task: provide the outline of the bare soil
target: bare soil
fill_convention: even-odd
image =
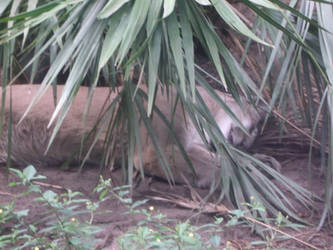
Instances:
[[[96,194],[92,192],[98,181],[99,171],[93,168],[87,168],[80,174],[76,171],[66,171],[53,168],[40,168],[37,172],[48,177],[43,182],[48,184],[62,187],[63,189],[55,188],[51,186],[41,188],[45,190],[50,189],[55,192],[59,193],[63,192],[67,189],[80,192],[93,201],[97,201],[98,198]],[[95,236],[103,239],[103,249],[118,249],[115,239],[136,225],[143,216],[131,216],[123,214],[125,209],[117,199],[106,201],[100,209],[112,210],[112,213],[96,216],[94,219],[94,224],[101,225],[105,228],[102,234]],[[318,211],[309,211],[300,205],[296,205],[298,215],[311,222],[314,226],[307,226],[299,232],[284,228],[282,230],[321,249],[333,249],[333,230],[326,224],[318,233],[316,230],[323,208],[323,202],[316,202],[315,206]],[[282,169],[282,173],[295,181],[299,184],[306,187],[311,184],[311,188],[317,195],[322,196],[324,192],[324,177],[320,175],[321,171],[313,166],[316,171],[312,171],[315,175],[310,184],[308,182],[307,159],[297,159],[285,163]],[[154,206],[156,211],[160,211],[169,218],[178,221],[184,221],[190,218],[192,225],[203,225],[214,221],[214,215],[202,214],[198,215],[197,211],[184,208],[168,202],[151,200],[143,206]],[[168,183],[151,178],[147,178],[142,182],[135,189],[133,194],[134,200],[141,200],[148,197],[156,196],[157,190],[168,194],[176,194],[190,199],[190,192],[187,187],[178,185],[171,187]],[[250,243],[261,238],[250,231],[249,227],[238,226],[225,229],[221,236],[223,240],[221,244],[221,249],[225,246],[226,240],[232,243],[232,249],[262,249],[266,246],[258,247],[260,246],[253,247]],[[0,169],[0,204],[4,205],[14,200],[16,195],[21,193],[26,189],[23,187],[17,187],[11,188],[7,185],[16,178],[11,173],[7,179],[5,168],[3,165]],[[27,223],[35,221],[41,218],[42,211],[46,209],[37,204],[31,195],[27,195],[15,200],[15,209],[20,210],[25,209],[29,209],[29,215],[27,219]],[[278,239],[273,242],[273,247],[288,249],[312,249],[292,239]],[[112,177],[113,183],[122,185],[120,169],[110,174],[107,170],[102,175],[106,178]],[[200,190],[195,190],[203,196],[207,190]],[[304,172],[299,170],[304,168]]]

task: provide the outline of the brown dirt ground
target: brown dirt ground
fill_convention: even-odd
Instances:
[[[125,210],[117,200],[109,200],[99,208],[104,209],[112,210],[113,213],[95,216],[94,224],[100,225],[105,228],[102,234],[96,236],[104,240],[103,249],[118,249],[115,238],[135,226],[141,218],[136,216],[130,217],[123,214]],[[87,168],[79,176],[77,171],[65,171],[53,168],[38,169],[38,173],[48,177],[43,182],[48,184],[61,186],[63,188],[81,192],[88,198],[97,202],[97,195],[91,192],[97,183],[99,169]],[[318,232],[316,232],[316,226],[319,222],[323,204],[319,201],[314,206],[319,210],[316,212],[312,212],[305,209],[301,206],[297,205],[297,213],[313,223],[313,226],[306,227],[299,232],[284,228],[281,229],[315,246],[319,249],[333,249],[333,232],[327,224]],[[153,205],[156,211],[160,211],[171,219],[178,221],[184,221],[190,218],[193,225],[202,225],[214,222],[214,216],[205,214],[195,215],[197,211],[183,208],[171,203],[151,200],[143,206],[147,207]],[[156,190],[179,195],[189,198],[191,193],[187,187],[178,185],[171,187],[165,182],[149,178],[146,178],[135,190],[133,196],[135,200],[141,200],[149,196],[156,196]],[[223,240],[221,244],[221,250],[225,244],[226,240],[232,242],[232,249],[262,249],[265,247],[251,247],[250,242],[261,239],[256,235],[247,227],[237,226],[230,228],[226,228],[221,235]],[[299,170],[307,167],[307,159],[297,159],[283,164],[282,173],[295,181],[304,187],[308,187],[308,172]],[[7,204],[14,199],[14,195],[20,194],[26,188],[18,187],[10,188],[7,184],[15,179],[14,175],[10,175],[8,181],[5,174],[5,167],[0,167],[0,204]],[[16,210],[29,209],[28,223],[40,219],[43,209],[42,207],[33,201],[31,195],[18,198],[15,206]],[[288,249],[312,249],[292,240],[281,239],[273,242],[274,247]],[[324,179],[319,170],[313,172],[318,174],[313,179],[311,185],[311,189],[318,195],[322,196],[324,188]],[[121,183],[121,175],[119,169],[111,174],[114,183]],[[60,193],[64,191],[50,187],[42,187],[43,190],[50,189],[55,192]],[[110,173],[102,173],[105,179],[110,177]],[[206,191],[202,190],[197,190],[202,196]]]

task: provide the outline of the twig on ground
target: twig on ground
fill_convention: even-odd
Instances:
[[[62,190],[67,190],[66,188],[61,186],[57,185],[50,184],[37,181],[33,181],[33,183],[41,186],[52,188]]]
[[[9,196],[14,197],[14,195],[8,192],[6,192],[0,191],[0,195]]]

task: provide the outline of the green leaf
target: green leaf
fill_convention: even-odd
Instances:
[[[226,23],[237,31],[250,38],[262,44],[268,46],[272,46],[268,43],[267,43],[258,37],[248,28],[247,27],[235,13],[228,2],[224,0],[220,0],[222,1],[213,1],[213,5],[217,11],[218,13]]]
[[[47,201],[51,203],[57,200],[58,195],[54,192],[50,190],[48,190],[43,193],[43,198],[47,200]]]
[[[150,8],[148,15],[146,29],[149,36],[152,34],[152,38],[150,44],[149,42],[148,51],[149,55],[148,60],[148,104],[147,113],[149,117],[152,111],[155,93],[157,84],[158,76],[158,72],[162,47],[162,33],[161,26],[157,26],[159,22],[158,18],[162,5],[162,0],[154,0]]]
[[[157,25],[160,24],[160,17],[159,19],[161,9],[162,7],[162,0],[155,0],[151,2],[151,5],[149,9],[146,25],[147,35],[149,38],[151,35]]]
[[[10,185],[7,186],[11,187],[14,187],[18,185],[19,183],[15,181],[8,184]]]
[[[181,31],[183,39],[183,46],[185,54],[186,66],[187,71],[190,85],[191,87],[192,92],[192,96],[195,97],[195,78],[194,57],[194,46],[193,37],[194,35],[192,31],[191,24],[187,18],[186,17],[185,6],[181,4],[180,13],[180,21]]]
[[[36,173],[37,172],[35,168],[31,165],[27,167],[23,170],[24,177],[25,176],[28,181],[32,180]]]
[[[223,85],[226,89],[228,89],[227,84],[222,68],[222,66],[219,54],[218,46],[216,42],[216,41],[212,35],[211,30],[204,27],[202,27],[202,30],[204,38],[206,41],[209,52],[212,59],[217,70]]]
[[[29,212],[29,209],[24,209],[26,210],[15,211],[14,214],[20,218],[20,217],[24,217],[28,216]]]
[[[148,70],[148,107],[147,112],[148,116],[150,116],[152,111],[155,92],[156,92],[157,81],[158,71],[160,59],[161,49],[161,45],[162,33],[160,29],[159,29],[154,32],[154,36],[153,37],[152,42],[149,46]]]
[[[323,58],[325,69],[331,85],[333,85],[333,27],[332,23],[333,17],[333,13],[332,6],[328,7],[327,4],[319,3],[317,3],[318,21],[320,26],[324,28],[326,30],[319,29],[319,35],[320,47]]]
[[[184,60],[184,56],[182,46],[182,39],[180,34],[179,25],[176,14],[172,13],[168,18],[166,21],[167,23],[167,29],[169,41],[174,60],[180,81],[180,84],[181,90],[186,100],[187,93],[186,95],[185,80]]]
[[[174,11],[175,5],[176,0],[164,0],[163,9],[164,7],[163,18],[169,17],[168,16]]]
[[[28,3],[27,11],[30,11],[36,8],[38,1],[39,0],[29,0]],[[24,28],[23,36],[22,47],[23,48],[28,35],[29,30],[28,26],[25,30]]]
[[[103,22],[95,22],[92,26],[87,32],[82,44],[83,45],[79,48],[89,53],[80,53],[74,64],[70,74],[62,91],[61,97],[51,118],[49,122],[49,127],[60,112],[61,114],[54,129],[47,150],[48,150],[61,124],[70,108],[71,102],[77,91],[79,86],[78,81],[81,79],[76,76],[81,76],[85,75],[89,68],[92,59],[97,52],[101,38],[103,34],[104,27],[105,27]]]
[[[0,3],[0,17],[2,14],[8,6],[12,0],[1,0]]]
[[[22,0],[13,0],[13,1],[10,11],[10,15],[11,17],[15,15],[16,15],[18,9]],[[13,21],[9,21],[8,23],[8,27],[10,28],[12,27],[14,22]]]
[[[282,10],[279,6],[267,0],[249,0],[253,3],[257,5],[259,5],[266,8],[275,10],[281,12]]]
[[[221,241],[221,237],[218,235],[214,234],[209,240],[210,243],[215,247],[221,246],[220,245]]]
[[[129,14],[127,26],[123,31],[122,37],[122,41],[120,46],[116,60],[116,64],[121,64],[124,59],[127,55],[137,36],[141,30],[142,27],[147,17],[148,11],[150,6],[151,0],[147,0],[143,1],[135,1],[133,7],[132,5],[130,16]]]
[[[109,19],[108,28],[103,44],[99,65],[99,69],[100,69],[106,65],[106,64],[109,60],[114,54],[114,53],[120,44],[122,40],[122,35],[125,29],[128,24],[128,16],[127,9],[121,12],[119,10],[114,16]]]
[[[201,5],[208,6],[208,5],[212,5],[210,1],[208,0],[194,0]]]
[[[145,204],[150,200],[147,199],[142,199],[144,200],[139,200],[134,202],[131,206],[131,210],[132,209],[136,208]]]
[[[103,19],[108,18],[119,10],[122,6],[128,2],[130,1],[128,0],[109,0],[107,4],[105,6],[100,12],[98,16],[98,18]]]

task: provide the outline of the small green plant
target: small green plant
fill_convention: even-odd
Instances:
[[[143,219],[137,223],[137,226],[129,230],[117,239],[119,245],[121,249],[214,249],[220,245],[221,239],[217,233],[222,231],[222,227],[219,225],[223,222],[223,218],[216,218],[215,223],[201,226],[194,226],[190,224],[190,221],[178,222],[176,220],[167,218],[164,214],[155,211],[155,206],[140,208],[149,201],[146,199],[137,201],[133,201],[130,197],[130,186],[113,187],[110,180],[105,180],[101,176],[99,184],[95,189],[95,192],[99,193],[99,199],[102,200],[107,199],[109,196],[117,198],[127,209],[125,213],[131,215],[138,214],[143,215]],[[212,236],[207,240],[203,240],[201,234],[209,233]]]
[[[15,202],[11,202],[8,206],[0,206],[0,248],[5,249],[11,247],[11,249],[25,249],[32,246],[36,249],[94,249],[97,243],[95,236],[97,232],[101,231],[100,227],[92,225],[94,213],[98,207],[99,203],[94,203],[87,199],[79,198],[83,195],[78,192],[73,192],[69,190],[65,193],[60,195],[50,190],[42,191],[40,186],[34,183],[33,181],[47,178],[41,175],[36,175],[37,172],[33,166],[29,166],[22,171],[15,169],[10,170],[19,177],[19,181],[10,183],[10,186],[24,185],[28,187],[27,191],[17,197],[18,198],[22,195],[26,195],[33,192],[39,196],[34,200],[40,203],[47,209],[39,220],[29,225],[25,224],[24,218],[29,216],[29,210],[23,210],[18,212],[14,212]],[[90,213],[90,219],[87,221],[80,221],[79,216],[84,213]],[[10,223],[15,226],[7,227]]]
[[[131,199],[129,186],[113,187],[110,179],[105,180],[101,176],[98,186],[93,190],[100,195],[97,203],[83,198],[81,193],[68,190],[64,193],[58,194],[50,190],[42,191],[41,186],[34,181],[44,179],[46,176],[38,175],[34,167],[30,166],[21,171],[16,169],[10,170],[19,177],[18,181],[10,183],[10,186],[22,185],[27,186],[27,191],[17,196],[16,198],[32,193],[37,194],[35,201],[41,204],[46,210],[42,215],[40,219],[32,224],[25,224],[26,219],[29,215],[29,209],[15,211],[15,200],[7,205],[0,204],[0,249],[94,249],[99,242],[95,235],[104,228],[92,224],[97,213],[107,213],[111,211],[99,211],[100,203],[116,197],[126,209],[124,213],[130,216],[139,215],[143,218],[132,228],[116,239],[120,249],[220,249],[223,244],[225,249],[231,249],[232,243],[221,238],[223,230],[228,227],[233,227],[240,224],[252,227],[262,224],[268,225],[262,232],[263,240],[251,242],[251,246],[268,249],[272,249],[274,241],[281,235],[268,224],[274,225],[278,229],[286,226],[295,228],[301,225],[290,223],[280,212],[278,217],[274,219],[268,219],[266,215],[264,220],[258,219],[260,214],[266,214],[266,209],[252,197],[250,203],[244,203],[243,206],[249,208],[244,210],[237,209],[230,212],[229,217],[226,221],[221,217],[216,217],[214,222],[200,226],[191,225],[190,220],[180,221],[170,218],[156,210],[154,206],[147,206],[147,199],[136,201]],[[82,219],[81,214],[90,215]]]
[[[11,202],[11,203],[5,206],[0,204],[0,249],[3,249],[7,246],[15,242],[18,237],[20,230],[18,230],[17,226],[15,226],[11,229],[6,228],[6,222],[15,221],[22,223],[22,218],[23,218],[28,215],[28,210],[14,211],[14,202]]]
[[[260,225],[262,240],[254,241],[250,243],[251,247],[263,249],[274,249],[273,244],[275,240],[282,236],[275,230],[284,227],[300,227],[301,225],[292,223],[288,220],[288,216],[284,217],[280,212],[278,218],[269,219],[266,215],[265,219],[260,219],[259,214],[266,213],[266,209],[251,196],[251,203],[243,203],[243,206],[249,208],[243,210],[239,209],[230,211],[228,220],[223,225],[224,219],[221,217],[216,217],[214,223],[197,226],[191,225],[190,221],[181,222],[169,219],[164,215],[155,211],[155,207],[151,206],[147,209],[137,209],[136,212],[144,215],[144,219],[138,222],[137,226],[133,228],[118,238],[118,242],[121,249],[221,249],[222,244],[226,250],[231,249],[232,243],[228,240],[222,243],[221,232],[228,227],[233,227],[237,225],[248,226],[252,228],[256,227],[257,232]]]
[[[136,227],[130,230],[117,239],[121,249],[214,249],[220,245],[221,239],[217,232],[222,232],[222,228],[220,225],[224,219],[218,217],[215,222],[215,223],[203,225],[204,226],[194,226],[190,224],[190,221],[180,222],[167,218],[166,216],[158,212],[156,212],[154,207],[150,205],[149,209],[141,209],[140,212],[145,215],[144,219],[140,221]],[[208,233],[211,235],[209,239],[204,240],[202,235],[202,234]]]
[[[246,224],[258,233],[259,233],[263,240],[257,240],[251,242],[251,246],[256,247],[260,247],[260,249],[264,249],[268,250],[274,248],[273,244],[275,240],[286,236],[287,235],[282,236],[279,229],[284,227],[285,228],[289,227],[290,228],[296,229],[304,226],[300,224],[290,222],[288,216],[283,216],[281,212],[279,212],[277,218],[268,218],[266,208],[261,204],[255,200],[256,199],[252,196],[249,198],[251,199],[250,203],[241,204],[249,209],[243,210],[239,209],[231,211],[229,219],[226,225],[228,227],[230,227],[241,224]],[[264,215],[266,216],[260,216],[260,214]]]

